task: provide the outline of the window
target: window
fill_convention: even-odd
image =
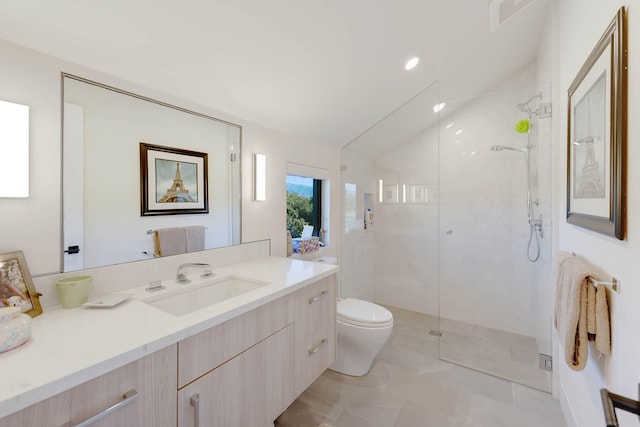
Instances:
[[[287,175],[287,228],[291,233],[292,237],[296,238],[301,236],[304,226],[308,225],[313,226],[312,236],[323,237],[324,233],[322,226],[322,180],[312,178],[293,175]]]

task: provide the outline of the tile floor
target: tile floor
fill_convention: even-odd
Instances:
[[[448,361],[538,389],[542,391],[551,392],[551,372],[539,369],[538,349],[536,341],[533,337],[521,335],[446,319],[441,319],[440,328],[443,334],[440,343],[440,358]],[[426,316],[416,313],[416,317],[424,316],[437,326],[437,321],[434,317]]]
[[[414,427],[490,427],[540,427],[566,427],[559,404],[547,393],[438,359],[438,339],[428,334],[428,320],[420,314],[399,309],[388,307],[394,314],[394,332],[376,359],[369,374],[359,378],[342,375],[328,370],[299,397],[276,422],[276,427]]]

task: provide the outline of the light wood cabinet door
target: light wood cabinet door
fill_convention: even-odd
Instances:
[[[293,309],[292,296],[287,295],[197,334],[178,343],[178,358],[180,362],[178,369],[178,387],[181,388],[222,364],[233,357],[285,327],[293,322]]]
[[[137,395],[130,403],[91,424],[91,427],[174,427],[176,418],[175,392],[177,388],[177,347],[173,345],[108,373],[71,390],[72,420],[74,425],[95,416],[111,406],[125,400],[124,394],[133,390]]]
[[[299,396],[306,389],[336,360],[336,275],[332,275],[302,289],[295,294],[295,397]]]
[[[31,426],[58,427],[62,426],[71,419],[71,392],[65,392],[52,397],[1,419],[0,420],[0,427],[22,427]]]
[[[328,321],[314,329],[302,339],[296,341],[295,348],[295,396],[297,397],[313,383],[335,360],[336,354],[336,335],[335,319],[329,319]]]
[[[177,386],[177,347],[173,345],[101,376],[95,379],[52,397],[0,420],[0,427],[24,427],[28,426],[49,427],[58,427],[75,426],[93,417],[97,418],[90,427],[175,427],[177,409],[175,398]],[[104,412],[116,404],[121,404],[109,413]],[[126,401],[124,394],[133,391]]]
[[[290,325],[233,358],[201,378],[178,391],[178,427],[259,427],[273,425],[273,421],[279,416],[294,399],[293,392],[293,354],[294,336],[293,325]]]
[[[336,304],[336,275],[332,275],[309,285],[295,293],[295,313],[296,341],[305,337],[316,328],[324,324],[331,318],[335,318]]]

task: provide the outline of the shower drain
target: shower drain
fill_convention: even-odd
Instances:
[[[441,337],[442,336],[442,332],[441,331],[431,330],[429,332],[430,335]]]

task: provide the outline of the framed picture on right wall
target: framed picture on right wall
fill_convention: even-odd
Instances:
[[[627,91],[627,35],[626,12],[623,6],[609,25],[573,81],[568,90],[567,193],[567,222],[623,240],[625,236],[626,206]]]

